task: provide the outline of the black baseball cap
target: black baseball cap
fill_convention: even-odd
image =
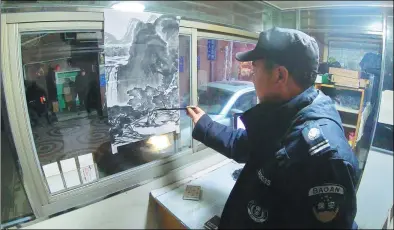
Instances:
[[[242,52],[236,54],[236,59],[241,62],[258,60],[267,58],[278,64],[286,67],[289,71],[296,70],[317,72],[319,63],[319,49],[316,40],[308,35],[298,30],[275,27],[274,28],[261,32],[256,46],[253,50]]]

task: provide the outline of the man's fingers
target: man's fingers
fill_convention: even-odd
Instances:
[[[194,109],[188,108],[187,109],[187,114],[192,118],[196,116],[196,113],[192,110]]]
[[[197,114],[202,113],[204,113],[204,111],[200,108],[196,106],[194,109],[194,112],[195,110]]]

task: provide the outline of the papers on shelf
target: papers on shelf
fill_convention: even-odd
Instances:
[[[57,162],[55,162],[43,166],[44,175],[45,175],[48,186],[51,193],[53,193],[64,189],[64,186],[60,171],[58,166]]]
[[[66,160],[61,160],[60,162],[64,178],[66,185],[67,188],[73,187],[78,185],[81,184],[80,179],[78,173],[77,166],[75,160],[75,158],[71,158]]]

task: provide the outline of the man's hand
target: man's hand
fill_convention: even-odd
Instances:
[[[205,113],[203,110],[196,106],[197,107],[187,107],[187,114],[192,120],[195,125],[199,120]]]

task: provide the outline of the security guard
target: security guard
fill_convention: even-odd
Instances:
[[[358,228],[354,221],[356,213],[356,186],[359,175],[358,162],[345,136],[340,117],[331,99],[313,86],[318,68],[319,56],[319,49],[315,39],[298,30],[275,28],[261,32],[255,49],[235,55],[238,61],[252,61],[254,74],[253,81],[260,103],[244,113],[241,118],[247,130],[235,130],[214,121],[199,108],[188,108],[188,114],[195,124],[192,137],[226,156],[239,162],[246,163],[228,199],[221,217],[219,228],[335,228]]]

